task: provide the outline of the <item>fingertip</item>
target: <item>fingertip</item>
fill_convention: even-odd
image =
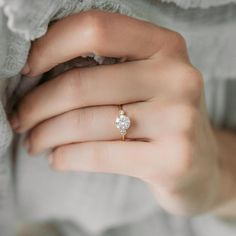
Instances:
[[[10,123],[13,130],[17,130],[20,126],[20,123],[18,117],[16,113],[13,113],[13,114],[8,117],[10,118],[8,118]]]

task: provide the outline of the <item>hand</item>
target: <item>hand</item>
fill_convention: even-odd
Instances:
[[[29,76],[36,76],[49,70],[58,64],[88,53],[109,57],[126,58],[126,62],[112,65],[102,65],[90,68],[79,68],[68,71],[34,89],[22,99],[17,111],[11,118],[11,122],[16,131],[20,133],[29,131],[27,142],[30,154],[36,154],[52,148],[52,167],[57,170],[72,171],[88,171],[123,174],[139,178],[150,184],[160,204],[167,210],[173,213],[186,214],[196,214],[211,209],[221,202],[221,176],[216,139],[213,134],[207,114],[204,99],[204,90],[202,77],[198,70],[192,66],[188,58],[185,41],[181,35],[170,30],[156,26],[150,23],[119,14],[92,10],[69,16],[53,24],[49,29],[45,36],[33,42],[27,65],[23,72]],[[131,119],[132,124],[127,134],[127,141],[121,141],[120,133],[113,123],[118,114],[118,104],[124,104],[123,109]]]

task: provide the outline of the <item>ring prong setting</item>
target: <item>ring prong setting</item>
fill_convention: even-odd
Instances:
[[[124,111],[122,110],[120,110],[119,113],[118,117],[117,117],[115,122],[116,126],[119,130],[121,135],[122,135],[122,136],[123,141],[126,134],[127,134],[127,130],[128,130],[131,124],[130,118],[127,116],[126,116]]]

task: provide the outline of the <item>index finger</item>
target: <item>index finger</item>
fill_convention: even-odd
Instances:
[[[59,64],[82,55],[93,53],[100,56],[113,57],[124,57],[128,60],[143,59],[147,58],[159,51],[163,43],[168,30],[154,25],[148,22],[140,20],[116,13],[93,10],[83,12],[71,15],[53,24],[45,35],[39,39],[33,42],[27,65],[28,69],[22,74],[26,74],[29,76],[36,76],[49,70]]]

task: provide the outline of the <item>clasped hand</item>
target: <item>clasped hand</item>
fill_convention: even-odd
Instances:
[[[11,118],[11,124],[17,133],[29,132],[26,142],[29,154],[34,155],[52,149],[50,165],[56,170],[71,171],[88,171],[121,174],[136,177],[148,183],[153,191],[159,203],[167,210],[173,213],[184,214],[195,214],[206,211],[214,207],[220,200],[219,192],[221,175],[219,165],[217,144],[207,115],[204,97],[204,87],[201,73],[191,65],[188,55],[184,38],[178,33],[145,21],[138,20],[121,14],[91,10],[69,16],[52,24],[45,35],[33,42],[27,63],[22,73],[30,77],[40,75],[59,64],[82,55],[93,53],[97,55],[108,57],[125,58],[124,62],[111,65],[103,65],[87,68],[76,68],[65,72],[29,92],[20,102],[16,112]],[[120,134],[114,124],[118,111],[118,104],[123,104],[123,109],[130,118],[132,122],[125,141],[120,140]]]

